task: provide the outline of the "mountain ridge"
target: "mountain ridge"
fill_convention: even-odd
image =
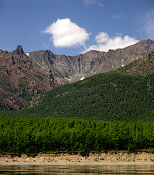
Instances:
[[[57,55],[48,50],[49,51],[40,51],[30,52],[30,56],[37,53],[38,54],[37,59],[37,61],[35,57],[33,60],[34,62],[38,61],[37,63],[43,67],[44,67],[44,63],[42,58],[43,56],[45,61],[47,61],[45,65],[47,69],[51,69],[52,70],[54,75],[62,78],[66,78],[72,81],[69,82],[73,82],[78,81],[82,78],[88,77],[92,75],[100,73],[107,72],[118,69],[120,67],[126,65],[135,60],[139,59],[147,52],[153,49],[154,49],[154,41],[150,40],[143,40],[134,45],[126,47],[127,48],[122,49],[110,50],[107,52],[102,52],[93,50],[88,52],[84,54],[80,54],[75,56]],[[47,59],[47,55],[46,52],[48,52],[50,56]],[[59,71],[61,74],[60,76],[58,73]],[[41,53],[45,52],[44,54]]]
[[[143,40],[136,44],[123,49],[109,50],[108,52],[90,51],[84,54],[80,54],[76,56],[57,55],[48,50],[35,51],[31,52],[24,52],[22,47],[20,44],[14,52],[9,52],[0,50],[0,106],[4,106],[10,109],[21,109],[29,105],[38,104],[40,96],[40,94],[51,89],[63,84],[72,83],[78,81],[96,74],[112,71],[124,66],[136,60],[143,58],[146,53],[154,49],[154,41],[150,40]]]

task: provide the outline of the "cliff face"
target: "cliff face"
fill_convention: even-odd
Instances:
[[[67,81],[71,83],[92,75],[100,73],[112,71],[124,66],[130,63],[143,57],[144,54],[153,49],[154,49],[154,41],[150,40],[144,40],[132,46],[126,47],[128,48],[113,50],[109,50],[108,52],[90,51],[88,53],[82,54],[76,56],[54,55],[52,52],[48,51],[37,51],[29,53],[32,61],[38,66],[42,69],[47,70],[52,70],[53,74],[55,77],[59,77],[63,79],[62,81],[66,80]]]
[[[33,63],[29,56],[23,52],[23,49],[19,45],[16,50],[12,52],[0,51],[0,103],[10,109],[20,109],[26,106],[32,99],[32,98],[37,97],[40,93],[50,89],[56,86],[57,82],[51,74],[51,72],[46,72],[44,73],[41,69],[37,69],[37,68]],[[52,80],[52,84],[50,83]]]
[[[50,89],[54,88],[59,85],[62,85],[66,83],[70,83],[81,80],[92,75],[96,74],[110,71],[115,70],[143,57],[146,53],[154,48],[154,41],[148,40],[144,40],[132,46],[123,49],[111,50],[107,51],[109,52],[90,51],[87,53],[74,56],[56,55],[49,50],[33,51],[35,52],[24,53],[22,46],[18,46],[17,49],[12,52],[9,52],[0,50],[0,107],[5,106],[11,109],[21,109],[27,105],[31,104],[31,105],[35,104],[39,102],[39,94]]]
[[[154,74],[154,50],[152,50],[150,51],[144,55],[141,59],[135,61],[126,66],[122,69],[117,70],[118,72],[126,74],[144,75],[149,75]]]

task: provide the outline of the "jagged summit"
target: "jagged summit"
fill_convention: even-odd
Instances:
[[[23,45],[18,45],[16,49],[16,50],[13,51],[14,54],[23,55],[24,53],[22,46]]]

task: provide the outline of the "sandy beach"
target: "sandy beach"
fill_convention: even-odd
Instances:
[[[40,154],[31,156],[23,154],[19,155],[0,155],[0,165],[7,165],[5,164],[12,165],[20,165],[18,164],[27,165],[40,165],[46,164],[46,165],[50,164],[55,165],[80,165],[84,165],[97,164],[95,165],[108,164],[106,165],[113,164],[154,164],[154,153],[140,152],[136,153],[116,152],[110,152],[106,153],[90,153],[87,155],[83,155],[72,153],[66,153],[46,154]]]

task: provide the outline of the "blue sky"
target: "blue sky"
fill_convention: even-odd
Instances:
[[[0,49],[11,51],[19,44],[23,45],[24,50],[28,52],[35,50],[44,50],[48,49],[57,54],[76,55],[76,54],[85,52],[91,49],[106,51],[110,49],[122,48],[135,43],[140,40],[149,39],[154,40],[154,0],[0,0]]]

